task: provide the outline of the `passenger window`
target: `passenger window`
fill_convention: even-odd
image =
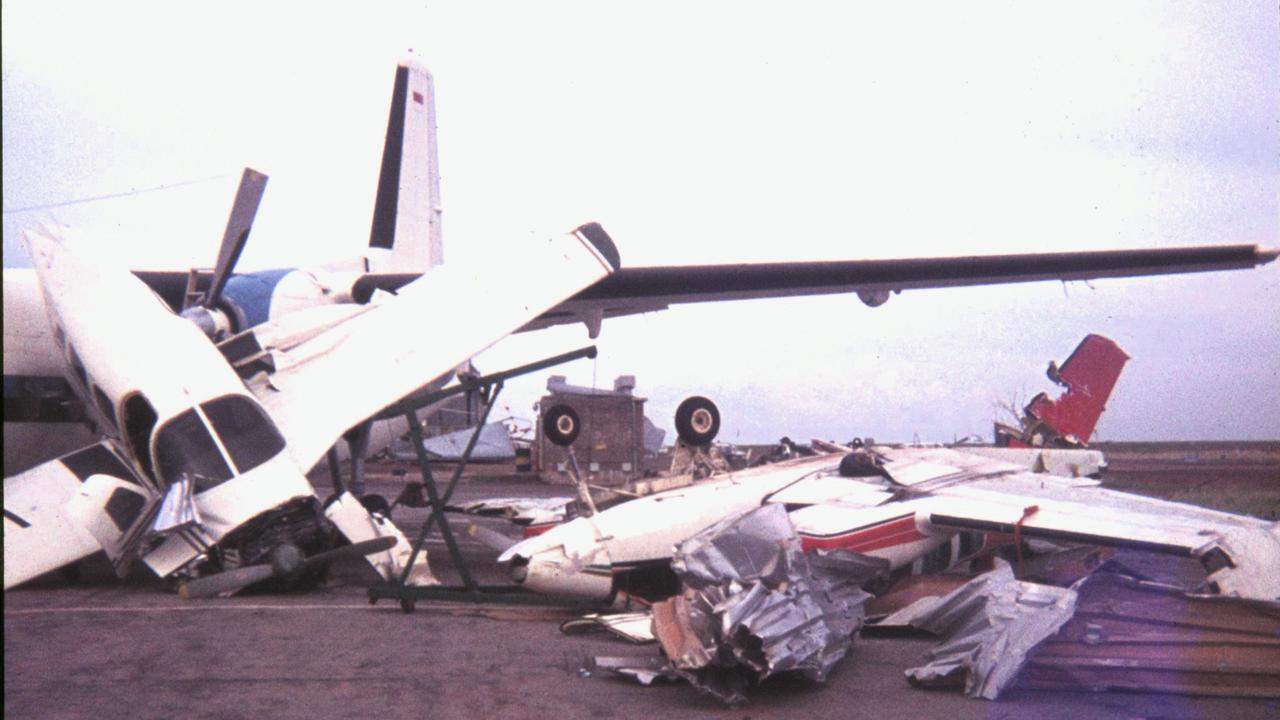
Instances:
[[[162,427],[156,434],[156,457],[160,478],[166,486],[174,483],[184,475],[191,479],[195,492],[202,492],[218,485],[231,478],[232,474],[208,429],[195,410],[191,409],[177,416]]]
[[[229,395],[204,403],[201,407],[223,445],[241,474],[246,473],[274,457],[284,450],[286,443],[273,424],[255,402],[241,395]]]

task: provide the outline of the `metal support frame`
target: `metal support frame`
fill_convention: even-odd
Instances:
[[[428,496],[431,512],[414,542],[409,560],[396,581],[370,586],[368,595],[371,605],[381,599],[397,599],[405,613],[413,612],[417,599],[578,607],[595,607],[596,604],[578,599],[533,594],[518,585],[481,585],[476,582],[460,550],[445,511],[474,449],[495,400],[506,380],[576,359],[596,357],[596,347],[588,346],[580,349],[490,375],[462,379],[458,385],[408,398],[384,410],[379,417],[403,414],[409,422],[410,438],[415,450],[424,487]],[[417,409],[456,394],[478,390],[486,403],[481,417],[443,494],[439,492],[423,442],[422,431],[415,414]],[[406,583],[430,533],[436,524],[462,581],[461,585],[410,586]]]

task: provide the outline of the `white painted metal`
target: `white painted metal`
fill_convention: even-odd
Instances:
[[[410,60],[400,64],[408,73],[408,92],[405,101],[399,185],[395,224],[395,244],[390,251],[378,248],[369,248],[369,269],[376,272],[419,272],[443,263],[440,186],[433,76],[418,62]]]
[[[343,493],[325,509],[325,515],[353,544],[382,537],[394,537],[398,540],[392,548],[365,557],[386,582],[398,581],[412,554],[412,547],[408,540],[390,520],[381,515],[368,513],[358,499],[350,493]],[[422,548],[407,581],[408,585],[434,585],[439,583],[430,570],[426,549]]]
[[[673,546],[718,521],[770,501],[788,505],[794,526],[804,539],[837,538],[909,515],[913,520],[894,543],[865,550],[867,554],[888,559],[893,567],[907,565],[949,540],[956,531],[984,526],[1047,532],[1049,536],[1095,544],[1151,544],[1198,558],[1219,548],[1231,562],[1208,575],[1222,594],[1270,600],[1280,598],[1280,523],[1102,489],[1095,480],[1028,472],[1020,466],[950,449],[873,447],[911,483],[902,499],[890,500],[886,491],[898,484],[881,477],[843,478],[835,475],[841,455],[805,458],[728,475],[711,481],[626,502],[588,518],[578,518],[510,548],[499,559],[513,562],[514,575],[531,589],[542,592],[607,597],[612,588],[604,577],[637,561],[660,561],[670,558]]]
[[[300,467],[311,467],[347,428],[447,373],[554,305],[607,275],[612,269],[588,241],[574,233],[516,247],[501,263],[467,267],[455,264],[435,267],[403,289],[394,298],[290,350],[275,354],[276,368],[259,397],[288,440]],[[405,332],[405,328],[418,327],[424,317],[432,318],[430,333]]]
[[[67,504],[81,489],[80,479],[55,459],[4,480],[3,491],[6,514],[4,522],[4,589],[9,588],[44,573],[98,552],[101,548],[91,532],[67,512]]]

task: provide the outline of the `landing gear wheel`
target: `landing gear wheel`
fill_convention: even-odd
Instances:
[[[693,396],[686,399],[678,406],[675,416],[675,424],[679,438],[687,444],[694,446],[705,446],[710,444],[718,433],[720,426],[720,416],[717,406],[710,400],[701,396]]]
[[[366,494],[360,498],[360,502],[368,512],[379,514],[388,519],[391,517],[391,507],[385,497],[377,494]]]
[[[402,598],[399,603],[401,610],[406,614],[412,614],[415,610],[416,603],[414,599],[408,598]]]
[[[543,416],[543,433],[554,444],[561,446],[569,446],[577,437],[581,428],[579,416],[572,408],[566,405],[556,405],[549,409]]]

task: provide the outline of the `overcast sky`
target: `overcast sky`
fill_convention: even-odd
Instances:
[[[41,222],[63,228],[73,242],[111,243],[133,267],[211,266],[241,167],[251,165],[272,177],[240,269],[330,262],[359,255],[367,239],[394,65],[410,53],[436,75],[446,262],[501,262],[503,245],[597,219],[612,233],[627,265],[920,256],[1230,243],[1280,244],[1280,23],[1274,3],[904,3],[868,9],[829,4],[390,3],[323,11],[308,3],[70,3],[5,0],[3,7],[3,127],[4,265],[21,265],[20,228]],[[605,323],[599,360],[564,367],[571,383],[610,387],[616,374],[635,374],[652,418],[666,427],[679,399],[694,393],[712,396],[723,410],[723,439],[742,442],[811,437],[945,440],[990,430],[994,403],[1052,389],[1042,371],[1091,331],[1111,336],[1133,356],[1099,428],[1100,439],[1278,439],[1280,428],[1280,268],[1182,277],[907,292],[872,310],[850,296],[691,306]],[[494,371],[585,344],[581,326],[513,337],[476,361]],[[503,397],[512,414],[528,417],[546,376],[509,384]],[[171,189],[40,210],[30,208],[165,186]]]

